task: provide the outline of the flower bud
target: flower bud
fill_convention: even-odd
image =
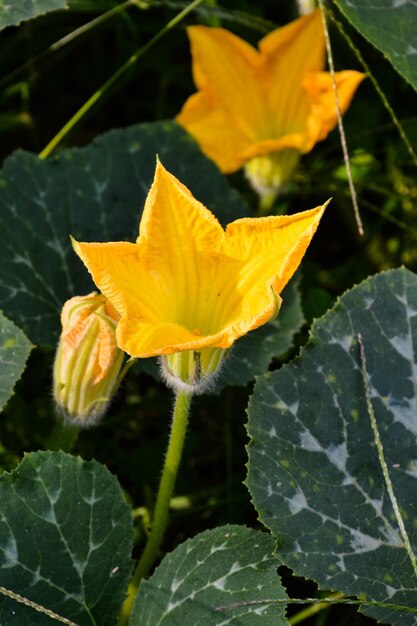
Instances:
[[[94,292],[88,295],[73,297],[64,304],[61,315],[62,331],[54,364],[53,379],[53,393],[58,409],[65,419],[76,425],[89,426],[98,420],[104,413],[116,388],[117,381],[125,353],[117,347],[115,329],[120,316],[104,296]]]
[[[199,351],[192,351],[188,350],[160,356],[161,373],[166,383],[176,391],[184,391],[194,394],[201,394],[210,387],[220,371],[222,362],[228,351],[220,348],[204,348]]]

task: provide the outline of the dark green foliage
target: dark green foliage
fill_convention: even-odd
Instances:
[[[67,0],[0,0],[0,30],[5,27],[11,25],[16,25],[23,21],[36,17],[50,11],[58,9],[67,8]]]
[[[298,574],[316,580],[322,588],[342,590],[347,595],[362,595],[366,599],[415,608],[416,579],[396,520],[379,461],[366,404],[365,384],[357,340],[358,332],[363,338],[372,402],[396,496],[412,543],[416,546],[417,500],[415,496],[417,427],[416,422],[417,276],[404,268],[380,274],[369,279],[342,296],[335,307],[313,325],[310,341],[295,362],[258,380],[249,408],[249,468],[248,485],[261,519],[277,537],[277,555]],[[384,622],[404,626],[417,623],[417,617],[390,609],[364,607],[363,610]]]
[[[82,626],[113,626],[126,590],[131,571],[132,523],[130,510],[115,478],[101,465],[62,453],[40,452],[29,454],[11,474],[4,474],[0,479],[0,496],[2,504],[0,515],[0,585],[33,601]],[[32,608],[2,596],[0,603],[0,623],[10,626],[51,626],[50,618]]]
[[[272,555],[274,542],[268,534],[237,526],[225,526],[202,533],[180,545],[164,559],[150,580],[143,583],[128,626],[144,626],[188,624],[195,626],[218,626],[232,622],[236,626],[284,626],[288,623],[285,617],[285,604],[261,602],[272,598],[285,601],[286,595],[276,574],[277,561]]]
[[[401,0],[380,0],[376,2],[372,0],[336,0],[336,3],[357,29],[386,56],[393,65],[410,83],[417,90],[417,64],[415,58],[417,51],[417,31],[415,27],[417,15],[417,8],[414,3]]]
[[[9,398],[12,394],[15,383],[20,377],[25,367],[26,361],[33,346],[21,330],[11,322],[0,312],[0,410],[2,409]]]

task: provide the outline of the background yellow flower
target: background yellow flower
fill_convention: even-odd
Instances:
[[[260,41],[258,50],[225,29],[194,26],[188,28],[193,61],[193,77],[199,92],[189,97],[176,120],[195,137],[204,152],[226,173],[234,172],[252,159],[285,150],[295,151],[295,155],[310,151],[317,141],[324,139],[337,123],[337,112],[330,74],[323,71],[325,64],[325,43],[320,11],[316,10],[269,34]],[[359,84],[365,76],[359,72],[350,70],[335,73],[341,110],[345,112]],[[286,152],[286,158],[281,168],[292,170],[297,163],[293,152]],[[283,171],[283,177],[292,173]]]

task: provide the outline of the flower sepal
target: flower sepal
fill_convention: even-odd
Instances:
[[[160,358],[161,373],[167,385],[171,387],[176,391],[183,391],[193,394],[200,394],[207,390],[213,383],[219,373],[224,359],[229,351],[221,348],[204,348],[199,351],[188,350],[174,353],[169,355],[162,355]]]
[[[264,206],[270,207],[278,195],[291,179],[300,161],[301,153],[299,150],[292,148],[286,148],[266,155],[254,157],[247,162],[245,166],[245,174],[254,190],[258,193]]]

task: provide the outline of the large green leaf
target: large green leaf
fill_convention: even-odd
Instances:
[[[405,268],[383,273],[365,281],[342,296],[334,308],[313,325],[310,341],[296,361],[258,379],[249,408],[249,464],[248,485],[261,520],[272,530],[277,539],[278,556],[299,575],[314,579],[324,588],[341,590],[350,595],[363,594],[369,600],[417,608],[417,581],[402,538],[381,470],[366,403],[365,382],[369,378],[372,402],[396,496],[412,543],[417,550],[417,277]],[[396,610],[363,606],[362,610],[385,622],[403,626],[417,625],[417,615]],[[368,374],[364,377],[357,340],[357,333],[362,334]]]
[[[384,54],[400,74],[409,81],[412,86],[417,90],[417,6],[414,1],[402,0],[336,0],[336,4],[362,34]]]
[[[24,369],[28,357],[33,346],[21,330],[18,328],[0,312],[0,411],[12,394],[15,383],[20,377]]]
[[[229,624],[236,626],[284,626],[288,623],[285,617],[285,603],[279,604],[267,603],[270,599],[284,601],[287,597],[276,572],[277,562],[271,555],[274,545],[272,538],[266,533],[237,526],[226,526],[204,532],[185,542],[165,557],[151,579],[142,583],[128,626],[176,626],[180,624],[196,626],[219,626]]]
[[[67,8],[67,0],[0,0],[0,30],[9,25],[17,25],[21,22],[38,16],[53,10]]]
[[[244,215],[244,208],[236,192],[232,191],[213,163],[202,155],[194,141],[174,122],[159,122],[108,132],[87,148],[66,150],[50,160],[44,161],[32,154],[19,151],[6,161],[0,177],[0,300],[6,314],[16,321],[33,342],[50,345],[55,343],[59,328],[59,316],[63,302],[71,296],[87,293],[93,289],[88,273],[71,248],[69,234],[83,241],[112,241],[136,239],[143,204],[153,178],[157,153],[165,166],[190,188],[194,195],[207,206],[225,223]]]
[[[0,480],[0,585],[37,603],[61,616],[74,621],[79,626],[113,626],[125,592],[132,565],[130,557],[132,545],[132,515],[117,482],[104,466],[59,452],[40,452],[28,454],[12,474],[4,474]],[[9,626],[52,626],[50,618],[8,598],[0,600],[0,623]]]

